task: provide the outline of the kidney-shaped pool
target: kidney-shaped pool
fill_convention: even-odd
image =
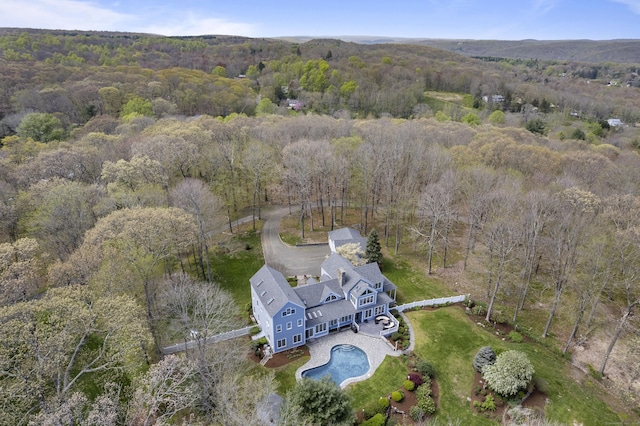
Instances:
[[[334,346],[331,350],[331,354],[329,362],[323,365],[302,372],[302,377],[307,377],[319,379],[327,375],[338,385],[347,379],[361,376],[367,373],[370,367],[366,353],[356,346],[345,344]]]

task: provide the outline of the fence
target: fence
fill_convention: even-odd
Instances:
[[[418,307],[431,306],[442,305],[446,304],[457,303],[465,301],[470,295],[458,295],[460,296],[455,296],[440,298],[418,301],[405,304],[393,308],[400,312]]]
[[[204,344],[209,344],[232,339],[242,336],[248,335],[250,331],[254,326],[248,326],[243,328],[234,330],[227,332],[208,337],[204,339]],[[193,340],[182,343],[174,344],[174,345],[162,348],[162,351],[165,355],[179,352],[184,351],[188,349],[192,349],[198,346],[198,340]]]

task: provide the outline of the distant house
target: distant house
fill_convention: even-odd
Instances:
[[[501,95],[492,95],[491,98],[491,102],[493,103],[497,103],[504,102],[504,97]],[[489,96],[484,95],[482,98],[484,102],[489,102]]]
[[[609,126],[614,127],[618,127],[623,125],[623,122],[619,119],[615,118],[611,118],[607,120]]]
[[[328,242],[332,253],[336,253],[337,248],[341,246],[346,244],[355,243],[360,245],[360,249],[364,252],[366,248],[367,240],[366,238],[362,237],[358,231],[352,228],[347,227],[328,232]]]
[[[306,285],[291,287],[281,272],[265,265],[250,279],[253,315],[274,352],[279,352],[303,345],[308,339],[322,337],[331,331],[374,319],[389,312],[389,306],[395,303],[397,287],[382,274],[377,263],[354,266],[347,259],[333,252],[321,265],[321,275],[319,280],[309,279]],[[363,239],[358,232],[357,237]]]
[[[303,109],[305,106],[304,102],[294,99],[287,99],[287,104],[288,108],[295,110],[295,111]]]

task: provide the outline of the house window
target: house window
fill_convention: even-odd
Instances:
[[[276,332],[278,333],[282,332],[282,326],[283,325],[279,324],[277,325],[276,326]]]
[[[364,313],[364,318],[370,318],[372,315],[372,309],[371,308],[367,309]]]
[[[292,322],[287,322],[286,326],[287,330],[291,330],[292,328]]]
[[[347,315],[349,316],[344,316],[340,318],[340,323],[344,323],[350,321],[351,321],[352,317],[352,315]]]
[[[375,316],[383,314],[385,311],[385,305],[375,306],[374,314],[377,315]]]
[[[360,306],[363,306],[374,302],[374,295],[369,295],[365,297],[360,298]]]
[[[303,321],[302,319],[298,319],[297,322],[297,327],[302,327],[303,325]]]
[[[277,347],[278,349],[282,348],[286,346],[286,338],[281,339],[277,340]]]
[[[326,331],[327,327],[327,324],[325,323],[320,324],[316,325],[315,330],[316,335],[318,333],[320,333]]]
[[[338,322],[337,319],[334,319],[330,321],[329,324],[330,327],[336,326]]]
[[[382,289],[382,282],[377,283],[375,284],[375,288],[378,290]]]
[[[297,334],[293,336],[293,344],[296,344],[301,342],[302,340],[302,334]]]
[[[290,307],[288,308],[282,312],[282,317],[283,317],[295,314],[296,313],[296,309]]]
[[[329,296],[325,299],[325,304],[326,302],[330,302],[336,300],[337,300],[337,296],[333,294]]]

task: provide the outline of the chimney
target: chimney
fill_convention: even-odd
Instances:
[[[345,270],[343,268],[339,268],[338,271],[338,281],[340,286],[343,286],[344,282],[343,283],[344,279],[343,278],[345,274]]]

